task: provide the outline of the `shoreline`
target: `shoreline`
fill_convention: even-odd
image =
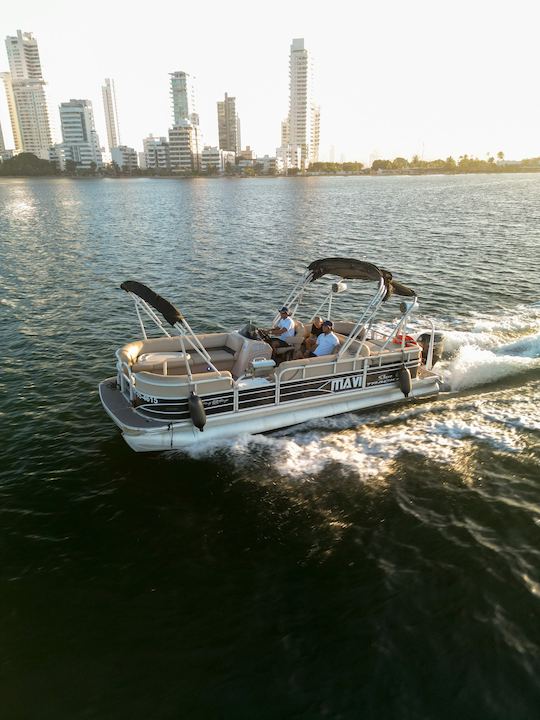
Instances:
[[[517,168],[513,165],[511,169],[503,169],[491,171],[455,171],[412,169],[407,171],[387,170],[360,172],[307,172],[302,174],[280,175],[271,175],[265,174],[246,176],[248,175],[183,175],[179,174],[161,175],[145,175],[141,174],[125,175],[64,175],[60,174],[48,175],[0,175],[0,179],[56,179],[81,181],[96,180],[137,180],[141,179],[162,180],[230,180],[279,179],[303,179],[315,177],[369,177],[374,178],[407,176],[411,177],[430,176],[498,175],[533,174],[540,173],[540,167]]]

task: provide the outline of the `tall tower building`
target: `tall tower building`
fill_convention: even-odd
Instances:
[[[193,76],[181,71],[170,73],[171,81],[171,88],[170,92],[172,103],[174,125],[178,125],[183,121],[187,120],[194,125],[199,125],[199,117],[196,111],[194,80]]]
[[[171,93],[173,116],[173,127],[168,131],[169,143],[170,165],[173,172],[190,173],[199,171],[202,151],[202,139],[199,124],[199,117],[196,110],[194,78],[183,71],[178,71],[170,74],[171,80]]]
[[[32,34],[18,30],[16,36],[7,36],[6,43],[10,72],[1,73],[5,87],[16,152],[30,152],[43,159],[48,159],[51,142],[51,135],[41,67],[37,42]]]
[[[294,147],[298,145],[301,149],[302,167],[304,169],[312,162],[318,162],[319,146],[320,110],[314,99],[314,85],[312,60],[302,38],[293,39],[290,49],[289,74],[290,84],[288,126],[289,144]]]
[[[72,160],[79,166],[87,168],[91,166],[92,161],[98,167],[103,164],[99,141],[95,128],[92,104],[90,100],[82,99],[73,99],[60,105],[60,116],[63,142],[61,147],[65,160]]]
[[[5,152],[5,146],[2,129],[0,124],[0,154]]]
[[[105,83],[102,87],[102,91],[105,117],[108,141],[109,150],[112,154],[112,149],[121,146],[118,118],[116,96],[114,81],[109,78],[105,78]]]
[[[217,101],[219,144],[219,149],[234,152],[239,155],[241,148],[240,125],[240,121],[236,111],[236,101],[234,97],[230,97],[225,93],[224,101]]]

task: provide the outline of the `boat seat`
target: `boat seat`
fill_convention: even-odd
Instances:
[[[282,382],[333,374],[334,372],[335,355],[325,355],[327,356],[312,357],[282,362],[276,370],[276,375],[280,376]]]
[[[366,357],[370,355],[370,350],[367,343],[361,341],[357,339],[353,340],[346,352],[346,357],[356,357],[360,358],[362,357]],[[343,345],[346,341],[348,337],[336,331],[336,335],[340,341],[340,345]],[[339,352],[339,347],[336,351]]]
[[[214,365],[225,363],[231,366],[222,369],[231,369],[234,363],[235,353],[228,347],[208,348],[209,355]],[[153,362],[150,360],[145,360],[141,361],[137,360],[132,366],[132,371],[137,372],[144,371],[156,373],[162,373],[164,365],[164,361]],[[173,370],[185,368],[185,360],[180,358],[167,360],[167,374],[173,374]],[[207,366],[208,364],[197,351],[191,350],[188,361],[191,367],[202,365]]]
[[[236,378],[244,373],[252,360],[256,357],[271,358],[271,347],[263,341],[248,340],[237,333],[197,334],[197,339],[202,343],[209,355],[212,363],[218,371],[229,371]],[[162,338],[133,342],[121,349],[118,356],[129,365],[134,373],[147,372],[163,375],[164,369],[163,361],[159,362],[139,362],[138,357],[149,352],[177,352],[181,350],[179,337],[173,338]],[[212,372],[208,363],[198,351],[185,340],[185,347],[190,357],[189,362],[191,372],[195,374]],[[180,358],[167,362],[166,371],[168,375],[179,376],[186,375],[185,360]]]
[[[354,328],[356,323],[349,321],[334,321],[334,331],[337,335],[342,334],[348,336]]]

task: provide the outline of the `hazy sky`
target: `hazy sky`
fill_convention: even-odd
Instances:
[[[121,141],[140,150],[146,134],[165,135],[171,123],[168,72],[182,69],[196,76],[198,106],[205,143],[217,144],[216,102],[226,92],[236,96],[242,127],[242,145],[250,144],[259,154],[273,154],[280,141],[280,123],[288,109],[288,50],[292,37],[303,37],[315,58],[321,117],[321,157],[326,160],[333,145],[336,159],[366,160],[374,153],[379,157],[423,155],[427,159],[467,153],[481,157],[503,150],[507,159],[540,156],[540,0],[485,1],[401,0],[333,0],[325,2],[298,0],[200,2],[98,0],[82,5],[66,0],[20,0],[4,4],[0,16],[0,71],[9,69],[3,38],[19,29],[33,32],[38,39],[54,136],[59,141],[58,104],[70,98],[91,98],[101,144],[107,144],[100,87],[106,76],[116,80]],[[13,146],[4,89],[0,89],[0,118],[7,147]]]

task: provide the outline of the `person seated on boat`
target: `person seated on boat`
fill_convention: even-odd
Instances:
[[[325,320],[322,324],[322,328],[323,332],[317,338],[315,349],[309,353],[308,357],[316,357],[333,354],[339,345],[339,340],[333,331],[333,322],[329,320]]]
[[[302,349],[304,355],[308,354],[314,351],[317,343],[317,338],[322,334],[323,330],[322,328],[323,318],[319,316],[314,316],[309,336],[305,340]]]
[[[269,336],[268,341],[273,349],[272,357],[275,359],[274,355],[276,350],[281,347],[289,347],[287,340],[295,335],[295,327],[294,320],[290,317],[288,308],[283,306],[280,311],[280,318],[275,326],[268,331]]]

